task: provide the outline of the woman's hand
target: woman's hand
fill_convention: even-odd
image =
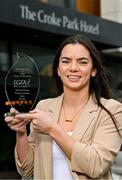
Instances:
[[[10,114],[14,114],[11,116],[9,116],[9,115],[5,117],[5,121],[10,129],[15,131],[19,133],[25,133],[26,131],[26,125],[30,122],[24,119],[20,119],[16,117],[16,114],[18,114],[18,111],[16,109],[12,108],[10,110]]]
[[[21,119],[26,119],[27,121],[31,120],[32,122],[34,131],[38,133],[47,134],[49,135],[50,133],[50,131],[53,126],[53,122],[51,117],[49,113],[47,112],[42,111],[37,109],[36,109],[32,111],[31,111],[28,113],[24,114],[20,114],[16,115],[16,118]]]

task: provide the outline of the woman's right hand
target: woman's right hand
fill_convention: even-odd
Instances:
[[[22,134],[26,132],[26,126],[29,122],[27,120],[23,119],[16,118],[16,115],[18,112],[16,109],[12,108],[10,109],[10,113],[14,114],[11,116],[9,116],[9,115],[5,117],[5,121],[10,129],[15,131],[19,133],[23,133]]]

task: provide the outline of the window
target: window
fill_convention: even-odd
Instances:
[[[8,70],[9,65],[9,61],[7,49],[8,49],[7,46],[7,42],[4,41],[0,41],[0,71],[5,72]]]

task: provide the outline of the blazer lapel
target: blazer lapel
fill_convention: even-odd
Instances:
[[[52,179],[53,166],[52,147],[52,139],[47,135],[41,135],[41,139],[43,143],[42,143],[41,147],[43,155],[43,157],[46,157],[46,162],[44,159],[43,161],[44,169],[44,173],[45,179]],[[53,106],[51,105],[47,110],[50,114],[51,115],[53,120],[56,122],[58,122],[59,117],[60,113],[60,111],[62,103],[63,95],[62,95],[58,97],[56,101],[57,102],[54,102]]]
[[[58,97],[56,101],[53,105],[54,106],[50,106],[48,109],[48,112],[50,112],[53,120],[56,122],[58,122],[59,117],[61,109],[63,97],[63,93],[62,95]]]
[[[95,102],[93,100],[92,96],[90,96],[90,98],[87,104],[82,112],[80,117],[74,129],[72,136],[77,140],[81,140],[83,137],[85,133],[89,127],[91,123],[94,119],[95,117],[95,113],[92,113],[96,111],[97,111],[98,107],[97,103],[96,105]]]

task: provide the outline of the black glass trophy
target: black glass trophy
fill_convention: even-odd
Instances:
[[[33,109],[36,101],[38,97],[40,89],[40,81],[39,70],[37,65],[33,59],[24,53],[19,52],[17,53],[16,54],[16,59],[17,59],[15,63],[10,69],[7,74],[5,78],[5,92],[7,99],[7,100],[11,107],[15,107],[16,110],[20,113],[24,113],[28,112]],[[5,116],[12,115],[11,113],[5,113]]]

